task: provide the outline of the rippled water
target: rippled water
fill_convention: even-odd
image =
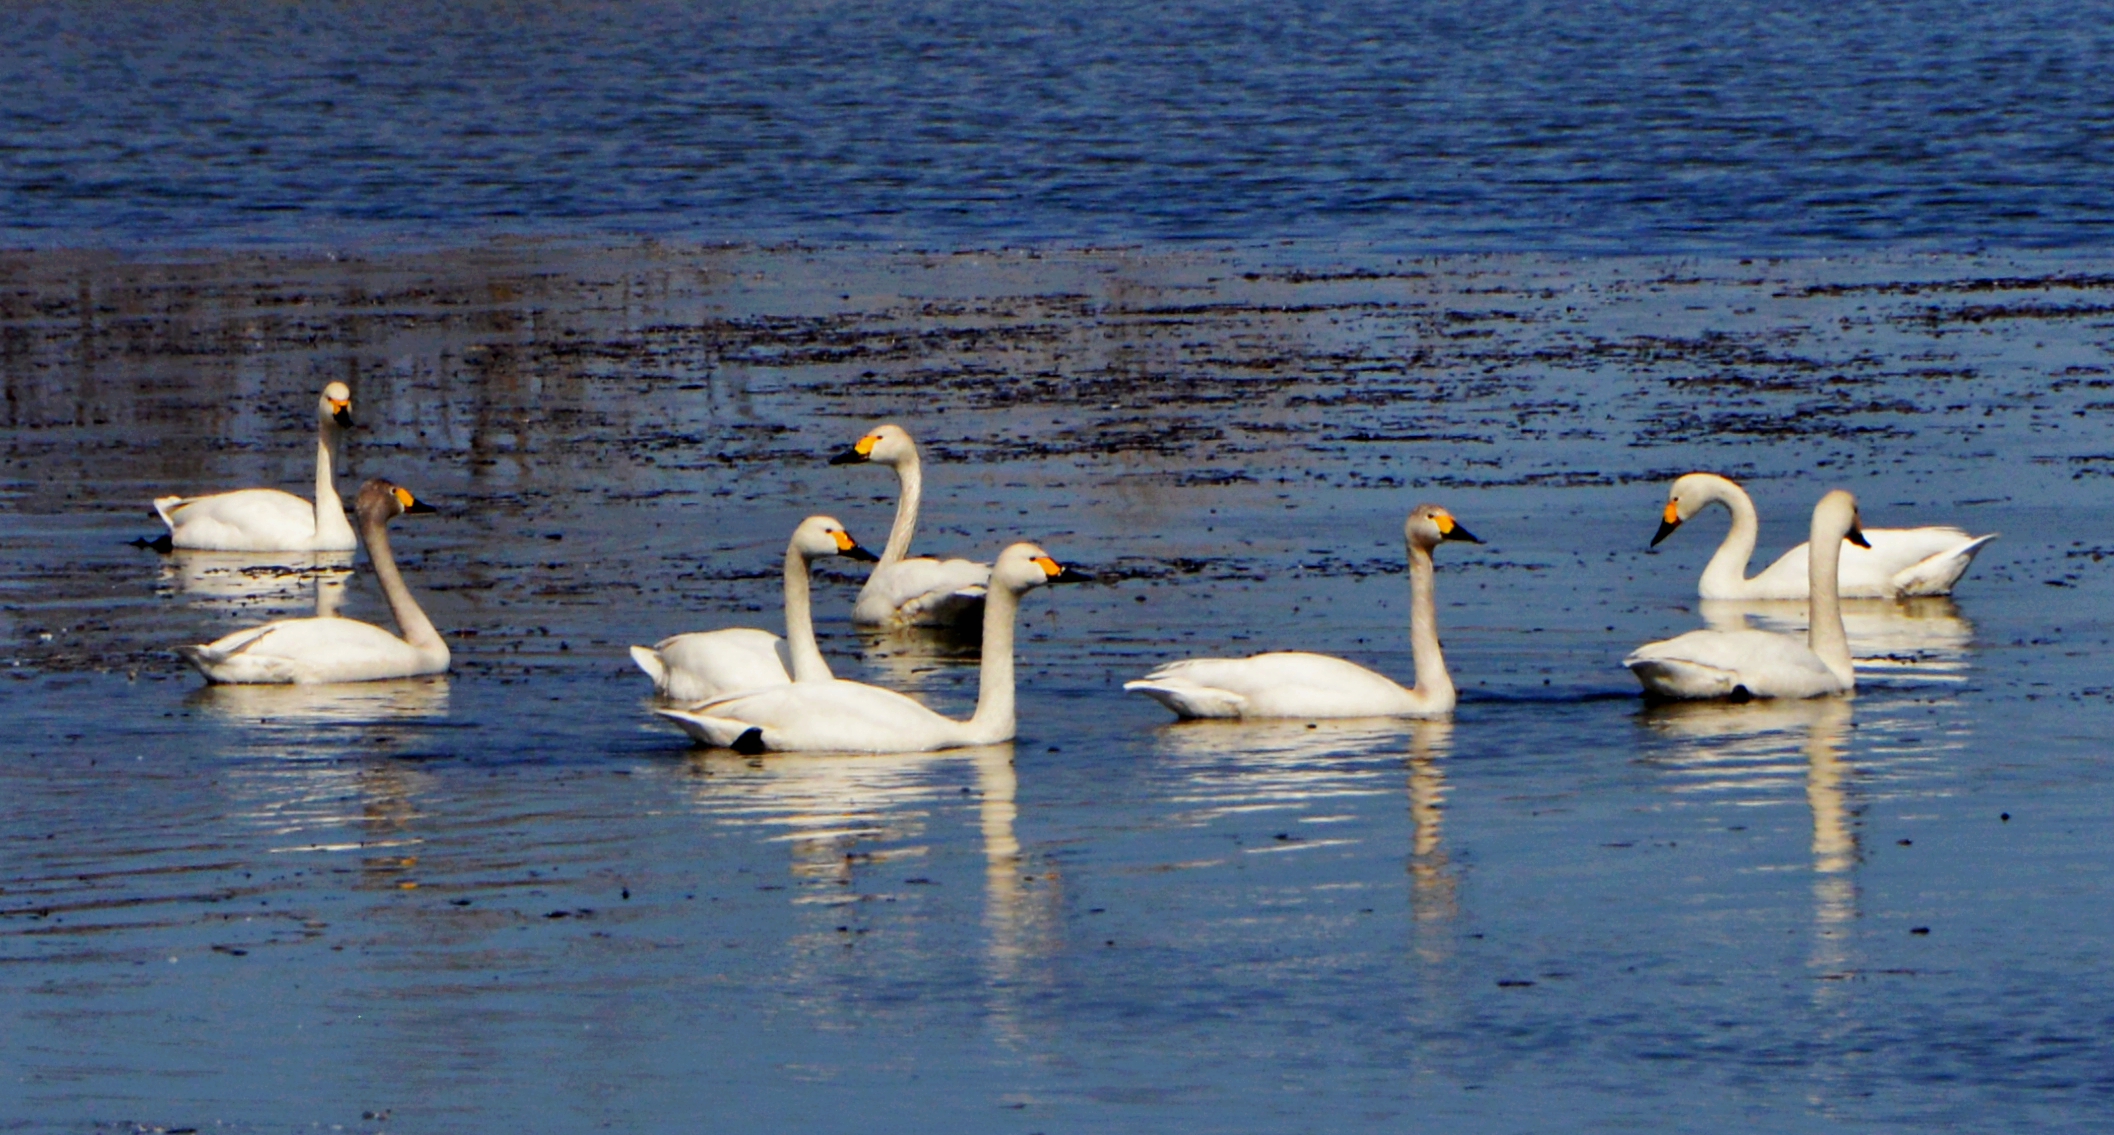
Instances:
[[[2103,2],[1551,3],[1544,0],[1086,3],[130,3],[50,0],[9,5],[9,50],[0,54],[0,242],[41,247],[458,245],[479,234],[644,234],[694,241],[892,241],[927,247],[1160,240],[1349,239],[1420,249],[1771,252],[1913,245],[1958,249],[2098,246],[2110,236],[2109,140],[2114,134],[2114,8]]]
[[[1886,1129],[2101,1131],[2112,1114],[2109,809],[2109,274],[2094,262],[1896,257],[1853,262],[1414,260],[1360,253],[887,256],[653,249],[520,249],[366,260],[8,258],[0,356],[0,668],[0,1124],[28,1130],[618,1128],[975,1130]],[[881,417],[907,423],[928,447],[927,549],[980,554],[1027,534],[1102,582],[1031,595],[1024,612],[1020,738],[994,749],[911,757],[737,756],[698,752],[653,719],[623,646],[682,629],[775,622],[778,551],[801,514],[825,508],[878,544],[894,486],[823,459]],[[1631,645],[1709,621],[1796,627],[1796,609],[1698,607],[1693,588],[1718,520],[1646,552],[1669,475],[1703,465],[1743,477],[1758,497],[1769,555],[1826,484],[1854,485],[1870,525],[1943,520],[2001,534],[1951,601],[1850,605],[1865,680],[1852,701],[1644,709],[1618,660]],[[264,564],[133,549],[156,490],[306,479],[314,388],[333,378],[356,391],[347,480],[386,473],[444,509],[397,525],[407,578],[457,649],[449,678],[324,690],[204,689],[169,648],[318,601],[385,619],[365,564]],[[1452,724],[1177,725],[1118,684],[1168,656],[1298,645],[1407,673],[1400,518],[1435,498],[1489,543],[1442,550],[1438,609],[1463,702]],[[857,578],[829,570],[816,595],[824,646],[840,671],[967,708],[975,675],[959,646],[859,638],[846,618]]]

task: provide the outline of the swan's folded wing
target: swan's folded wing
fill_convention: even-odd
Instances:
[[[1162,676],[1161,672],[1156,671],[1146,678],[1125,683],[1124,690],[1143,694],[1158,702],[1181,718],[1240,718],[1248,701],[1239,694],[1190,682],[1178,676]]]
[[[1906,597],[1949,595],[1980,549],[1996,537],[1994,533],[1971,539],[1931,555],[1896,573],[1890,580],[1896,594]]]
[[[701,744],[722,748],[735,748],[745,735],[755,731],[756,727],[747,723],[698,712],[659,707],[655,713],[676,723],[691,738]]]
[[[938,560],[926,557],[905,559],[871,575],[862,589],[855,614],[860,623],[935,626],[952,624],[979,615],[991,571],[990,565],[960,559]]]
[[[731,628],[672,636],[650,648],[633,646],[630,655],[653,680],[658,694],[682,703],[700,703],[739,692],[786,684],[791,681],[780,653],[781,638],[773,633],[751,628]]]
[[[312,502],[276,489],[254,488],[190,498],[170,497],[156,498],[155,507],[170,528],[175,546],[212,550],[300,550],[315,537],[315,512]]]
[[[1761,631],[1700,630],[1640,646],[1623,661],[1651,691],[1675,697],[1717,697],[1731,695],[1739,686],[1758,697],[1804,697],[1839,691],[1840,681],[1800,638]]]
[[[1242,659],[1193,659],[1167,664],[1125,687],[1154,697],[1179,715],[1187,717],[1321,717],[1376,716],[1416,711],[1411,695],[1391,679],[1344,659],[1304,652],[1273,652]]]
[[[908,752],[926,751],[961,743],[962,724],[942,716],[917,701],[894,691],[839,679],[797,683],[739,694],[694,707],[690,713],[760,728],[763,747],[777,751]]]

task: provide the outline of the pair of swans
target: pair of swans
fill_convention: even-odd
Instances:
[[[803,679],[724,696],[687,709],[656,709],[698,742],[748,753],[771,751],[916,752],[998,743],[1012,739],[1016,731],[1014,659],[1015,622],[1022,595],[1045,584],[1083,579],[1082,574],[1059,565],[1035,544],[1021,542],[1005,548],[990,571],[984,604],[978,700],[973,715],[965,721],[945,717],[906,695],[891,690],[835,678]]]
[[[392,518],[405,513],[430,513],[436,511],[402,488],[378,478],[363,484],[354,506],[375,573],[402,637],[371,624],[330,615],[282,620],[230,634],[208,644],[178,648],[178,652],[215,684],[306,684],[367,681],[439,674],[449,669],[450,649],[408,591],[392,555],[386,525]]]
[[[1805,638],[1759,630],[1700,630],[1641,646],[1624,660],[1650,696],[1679,699],[1807,698],[1855,691],[1855,674],[1842,616],[1838,578],[1845,543],[1869,549],[1854,495],[1835,489],[1822,498],[1812,514],[1807,557],[1808,632]]]
[[[1410,640],[1416,685],[1406,688],[1383,675],[1340,658],[1305,652],[1272,652],[1241,659],[1192,659],[1166,664],[1123,688],[1152,698],[1183,718],[1266,718],[1438,717],[1450,714],[1456,703],[1456,691],[1447,671],[1437,634],[1433,550],[1445,541],[1480,542],[1440,506],[1424,504],[1411,511],[1404,528],[1411,591]]]
[[[179,549],[242,552],[352,551],[357,541],[334,483],[333,454],[344,428],[352,427],[349,388],[335,380],[324,387],[317,404],[318,433],[314,503],[277,489],[253,488],[195,497],[169,496],[155,498],[154,509],[170,531],[150,544],[160,550]]]
[[[1753,578],[1745,574],[1757,542],[1758,517],[1750,496],[1732,480],[1709,473],[1690,473],[1673,481],[1662,520],[1651,544],[1655,547],[1693,516],[1713,504],[1721,504],[1732,514],[1731,528],[1701,575],[1698,594],[1704,599],[1803,600],[1809,597],[1809,544],[1794,547]],[[1949,595],[1978,552],[1995,534],[1971,537],[1961,529],[1946,525],[1903,529],[1874,528],[1863,531],[1867,544],[1843,549],[1837,576],[1838,594],[1844,598],[1902,598]]]

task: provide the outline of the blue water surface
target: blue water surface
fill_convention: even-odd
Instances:
[[[2108,3],[1689,2],[1089,2],[339,3],[130,4],[79,0],[8,5],[8,49],[0,54],[0,243],[40,247],[432,245],[507,234],[965,245],[1325,238],[1434,250],[1811,251],[1879,245],[1966,248],[2090,247],[2114,230],[2114,182],[2105,177],[2114,122]]]

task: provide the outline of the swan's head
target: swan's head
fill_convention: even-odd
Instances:
[[[1661,523],[1651,543],[1654,547],[1668,537],[1684,522],[1712,503],[1723,503],[1725,489],[1729,487],[1738,492],[1738,487],[1724,477],[1708,473],[1692,473],[1677,478],[1670,488]]]
[[[809,517],[800,524],[793,535],[791,543],[799,554],[809,560],[840,554],[855,561],[873,562],[879,557],[858,544],[841,523],[830,517],[817,515]]]
[[[1422,504],[1413,509],[1405,524],[1405,538],[1411,544],[1429,551],[1445,541],[1483,542],[1458,523],[1449,511],[1435,504]]]
[[[1061,566],[1042,549],[1033,543],[1021,542],[1007,547],[1000,555],[993,567],[991,580],[993,585],[1005,587],[1017,594],[1051,583],[1086,581],[1089,577],[1078,571]]]
[[[914,441],[904,429],[894,424],[883,424],[870,430],[849,448],[831,457],[828,463],[838,465],[872,462],[892,467],[905,462],[914,461],[917,455]]]
[[[416,499],[409,491],[386,480],[375,478],[364,483],[356,498],[355,511],[363,520],[371,518],[384,521],[403,514],[428,514],[438,512],[434,507]]]
[[[1845,539],[1858,547],[1871,548],[1861,529],[1861,520],[1857,500],[1852,493],[1840,489],[1828,492],[1816,506],[1812,517],[1810,539],[1814,547],[1838,539]]]
[[[352,427],[354,423],[350,413],[351,397],[349,389],[344,383],[333,381],[323,389],[319,402],[319,416],[330,420],[342,427]]]

